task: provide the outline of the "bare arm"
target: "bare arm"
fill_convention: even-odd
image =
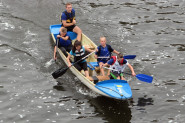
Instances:
[[[72,23],[75,24],[76,24],[76,20],[74,18]]]
[[[68,40],[69,38],[69,36],[63,37],[62,36],[60,37],[64,40]]]
[[[128,66],[129,67],[131,71],[133,76],[137,76],[136,75],[133,68],[129,63]]]
[[[100,67],[100,68],[104,67],[108,67],[111,66],[107,63],[106,63],[101,66]]]
[[[69,53],[67,59],[68,67],[72,66],[71,65],[70,59],[71,55]]]
[[[64,40],[68,40],[69,38],[69,36],[63,37],[61,35],[57,35],[57,38],[62,38]]]
[[[115,50],[113,50],[113,53],[119,54],[119,52]]]
[[[97,60],[98,57],[99,56],[95,54],[94,56]],[[98,48],[97,47],[96,52],[98,52]]]
[[[77,23],[76,22],[74,19],[72,23],[67,23],[66,20],[62,20],[62,23],[64,27],[68,27],[73,25]]]

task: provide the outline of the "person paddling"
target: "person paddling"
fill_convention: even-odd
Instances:
[[[110,66],[110,71],[111,69],[110,74],[110,78],[113,79],[118,79],[125,80],[124,76],[123,78],[123,73],[126,66],[128,66],[130,69],[132,73],[132,76],[136,76],[136,75],[132,66],[123,58],[123,54],[119,53],[121,54],[119,54],[116,56],[112,56],[110,60],[106,63],[101,66],[102,68],[108,66]]]
[[[92,50],[91,50],[85,47],[83,47],[80,41],[76,40],[74,43],[72,50],[71,49],[70,53],[67,58],[68,66],[69,67],[72,65],[70,61],[70,58],[72,54],[74,57],[74,62],[75,62],[81,59],[86,56],[85,53],[85,51],[92,52],[94,51]],[[86,60],[81,60],[83,61],[79,62],[78,63],[74,65],[79,71],[84,70],[85,74],[85,75],[88,79],[89,76],[89,73],[87,68],[87,64]]]
[[[60,35],[57,35],[57,38],[59,38],[58,47],[61,48],[59,47],[64,47],[67,52],[70,52],[72,48],[72,43],[70,38],[68,34],[67,33],[67,29],[63,27],[61,30]]]
[[[100,37],[100,41],[99,39],[101,46],[100,44],[97,48],[97,52],[95,54],[95,59],[96,57],[99,65],[100,66],[102,66],[104,64],[110,59],[111,55],[112,52],[118,54],[119,54],[119,52],[113,49],[110,45],[106,44],[106,42],[107,42],[105,37]],[[100,68],[100,70],[103,76],[105,76],[104,69],[102,68]]]
[[[77,33],[77,40],[80,41],[81,41],[81,37],[82,33],[81,29],[77,26],[75,25],[76,23],[75,15],[75,11],[72,7],[72,4],[71,3],[67,3],[66,6],[66,10],[63,12],[62,13],[61,17],[62,27],[68,28],[67,29],[67,31],[72,31],[76,33]]]

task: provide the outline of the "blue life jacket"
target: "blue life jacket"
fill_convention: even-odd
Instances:
[[[66,23],[72,23],[75,18],[75,10],[73,8],[71,12],[72,13],[68,13],[66,10],[61,14],[65,14],[67,18],[66,19]],[[61,16],[61,20],[62,22],[62,18]]]
[[[66,47],[71,45],[72,43],[69,35],[68,34],[68,32],[64,37],[68,36],[68,38],[69,36],[68,40],[63,40],[61,37],[59,40],[59,47]]]
[[[111,46],[107,44],[106,43],[106,47],[105,48],[100,45],[99,47],[98,45],[98,50],[97,55],[100,57],[111,57]],[[106,61],[110,59],[111,58],[98,58],[97,61],[106,60]]]

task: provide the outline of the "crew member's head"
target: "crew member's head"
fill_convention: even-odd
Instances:
[[[104,37],[100,37],[100,44],[103,46],[107,45],[106,44],[106,38]]]
[[[81,49],[82,45],[80,41],[76,40],[74,43],[73,49],[73,53],[76,49],[77,50],[79,51]]]
[[[72,9],[72,4],[71,3],[67,3],[66,5],[66,9],[68,13],[71,13]]]
[[[124,58],[123,59],[123,55],[124,54],[120,53],[117,55],[118,62],[121,63],[123,62]]]
[[[63,27],[60,33],[60,34],[62,37],[66,35],[67,31],[68,30],[64,27]]]

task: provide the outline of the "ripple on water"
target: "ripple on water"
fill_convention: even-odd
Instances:
[[[3,22],[3,20],[0,24],[0,29],[3,30],[14,30],[15,28],[15,26],[9,22]]]
[[[167,80],[169,81],[164,81],[165,85],[177,85],[179,84],[175,82],[177,81],[171,80]]]
[[[113,42],[110,42],[113,47],[132,53],[136,53],[137,57],[135,61],[133,61],[136,71],[144,73],[146,69],[154,74],[156,79],[155,81],[159,83],[156,87],[154,84],[146,85],[133,83],[134,97],[135,104],[130,111],[129,105],[123,102],[119,103],[111,99],[99,97],[87,88],[78,80],[74,79],[70,72],[66,73],[67,75],[58,79],[63,85],[52,85],[56,81],[44,76],[43,72],[50,74],[47,70],[53,66],[51,58],[52,56],[41,65],[38,63],[43,62],[38,56],[45,57],[44,53],[49,54],[50,50],[41,50],[44,46],[42,42],[50,47],[50,41],[46,38],[49,34],[49,29],[44,29],[38,26],[37,22],[43,22],[43,17],[46,22],[41,24],[46,27],[57,20],[52,17],[58,18],[58,13],[61,9],[61,4],[52,3],[48,5],[46,1],[37,0],[33,2],[31,1],[27,2],[23,1],[1,0],[0,6],[4,6],[3,3],[7,3],[8,9],[0,8],[3,11],[0,17],[0,29],[4,37],[0,39],[0,44],[9,44],[12,39],[16,39],[8,46],[0,46],[0,50],[1,60],[0,65],[3,65],[2,82],[1,100],[0,103],[2,108],[0,115],[4,117],[0,122],[75,122],[82,121],[77,119],[81,119],[85,122],[95,122],[96,119],[103,122],[120,122],[123,120],[140,123],[144,122],[184,122],[184,113],[183,108],[185,100],[184,91],[185,86],[183,82],[185,80],[183,67],[185,63],[183,51],[185,51],[183,42],[185,29],[183,28],[184,20],[184,8],[185,2],[171,0],[145,1],[147,0],[117,1],[108,0],[100,1],[73,1],[75,7],[80,15],[78,22],[84,33],[89,33],[89,37],[93,35],[93,40],[98,39],[96,43],[98,45],[99,35],[106,35]],[[155,95],[154,98],[148,97],[137,97],[142,94],[147,92],[147,95]],[[39,66],[44,66],[45,70],[35,69]],[[157,69],[150,69],[154,64]],[[17,50],[9,46],[14,46],[21,51]],[[57,9],[50,9],[53,5]],[[62,3],[63,10],[66,7]],[[40,11],[40,10],[44,11],[40,13],[34,11]],[[183,75],[176,76],[181,72]],[[16,33],[12,37],[12,32]],[[15,15],[21,15],[20,18]]]
[[[169,44],[172,46],[177,47],[177,51],[185,51],[185,44]]]

